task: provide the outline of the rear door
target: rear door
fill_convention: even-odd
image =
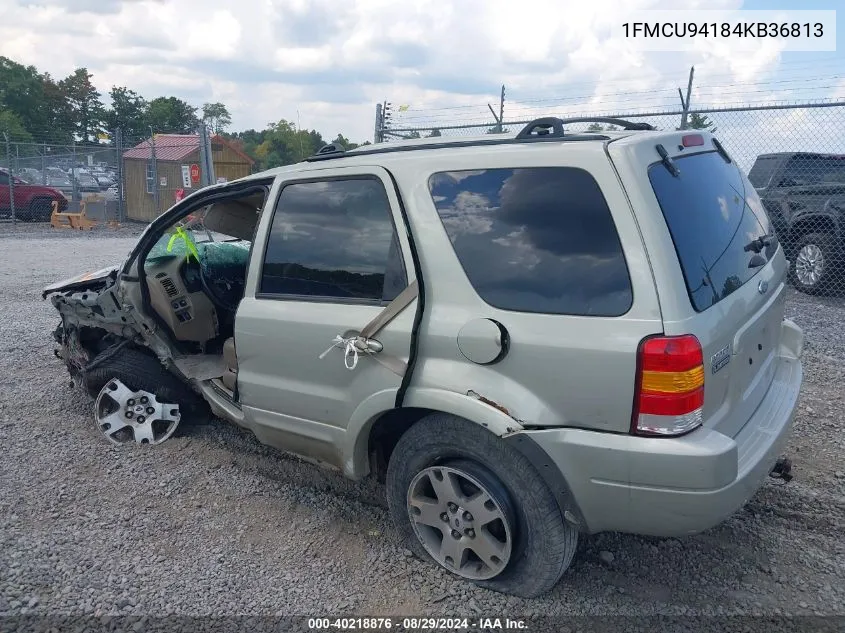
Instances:
[[[786,259],[776,240],[764,244],[772,232],[768,216],[753,186],[735,163],[718,151],[707,133],[699,136],[702,144],[685,147],[682,134],[671,134],[660,137],[650,136],[610,150],[623,169],[649,249],[661,300],[666,335],[694,334],[702,344],[705,367],[704,425],[732,437],[739,432],[765,395],[774,376],[785,298]],[[662,162],[658,145],[671,157]]]

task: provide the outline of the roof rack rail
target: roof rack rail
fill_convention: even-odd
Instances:
[[[553,117],[546,117],[531,122],[515,137],[507,137],[493,136],[489,138],[466,140],[445,141],[408,145],[397,145],[386,143],[357,148],[348,152],[338,144],[324,146],[312,156],[305,158],[305,162],[313,162],[348,157],[356,157],[375,154],[410,152],[451,148],[492,146],[540,142],[569,142],[606,140],[610,138],[599,132],[579,132],[564,135],[563,123],[580,119],[561,119]],[[653,128],[637,127],[632,129],[653,129]],[[622,121],[617,118],[612,121]]]
[[[643,122],[633,122],[614,117],[575,117],[563,119],[555,117],[542,117],[529,122],[518,134],[515,138],[523,140],[542,136],[554,138],[560,138],[565,135],[564,124],[581,122],[604,123],[620,126],[625,130],[652,130],[656,129],[653,125]]]
[[[605,123],[622,127],[625,130],[656,130],[655,126],[645,122],[634,122],[615,117],[571,117],[573,118],[561,119],[562,123],[588,122],[601,123]]]
[[[314,156],[323,156],[330,155],[343,154],[346,152],[346,148],[342,144],[338,143],[332,144],[327,144],[322,147],[318,150]]]

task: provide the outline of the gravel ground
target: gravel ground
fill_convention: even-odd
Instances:
[[[845,614],[845,472],[842,417],[845,367],[845,300],[792,296],[788,312],[806,331],[805,384],[790,450],[796,478],[788,486],[771,479],[746,507],[716,529],[685,539],[653,539],[614,534],[583,538],[574,564],[550,595],[525,601],[479,589],[413,557],[400,545],[390,524],[381,486],[371,481],[356,483],[260,445],[253,437],[217,419],[184,429],[163,446],[119,448],[107,444],[94,429],[91,403],[81,390],[68,388],[68,373],[53,355],[50,333],[58,320],[51,305],[39,297],[40,288],[53,281],[121,260],[141,230],[137,226],[75,234],[34,226],[0,225],[0,371],[5,387],[0,393],[0,444],[4,453],[0,473],[0,615],[43,614],[321,615],[384,614],[473,615],[696,614]]]

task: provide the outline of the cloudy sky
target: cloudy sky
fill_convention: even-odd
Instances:
[[[715,103],[845,96],[845,53],[783,53],[771,44],[741,55],[730,48],[692,53],[646,53],[630,51],[618,36],[623,10],[665,8],[836,9],[839,0],[610,0],[565,3],[555,0],[239,0],[0,0],[0,54],[62,77],[80,65],[89,69],[103,94],[113,85],[126,85],[148,98],[174,94],[197,106],[208,101],[226,102],[233,115],[233,129],[258,128],[281,118],[297,121],[330,137],[340,131],[357,142],[372,138],[375,102],[386,100],[411,106],[402,116],[408,126],[471,120],[485,113],[487,102],[496,103],[500,84],[507,84],[506,116],[523,118],[538,109],[580,107],[585,103],[600,111],[628,111],[641,107],[678,107],[676,86],[685,85],[689,65],[696,64],[697,102]]]

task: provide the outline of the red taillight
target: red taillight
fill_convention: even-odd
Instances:
[[[682,372],[703,364],[702,348],[697,338],[692,335],[670,337],[657,337],[645,339],[642,343],[640,351],[640,357],[642,361],[642,370],[646,371],[669,372]]]
[[[682,145],[685,147],[701,146],[704,145],[704,139],[702,135],[698,134],[693,134],[689,135],[684,135],[682,138]]]
[[[636,434],[666,436],[685,433],[701,425],[701,411],[704,401],[704,373],[702,348],[697,338],[692,335],[677,336],[660,336],[647,338],[640,344],[631,431]]]

